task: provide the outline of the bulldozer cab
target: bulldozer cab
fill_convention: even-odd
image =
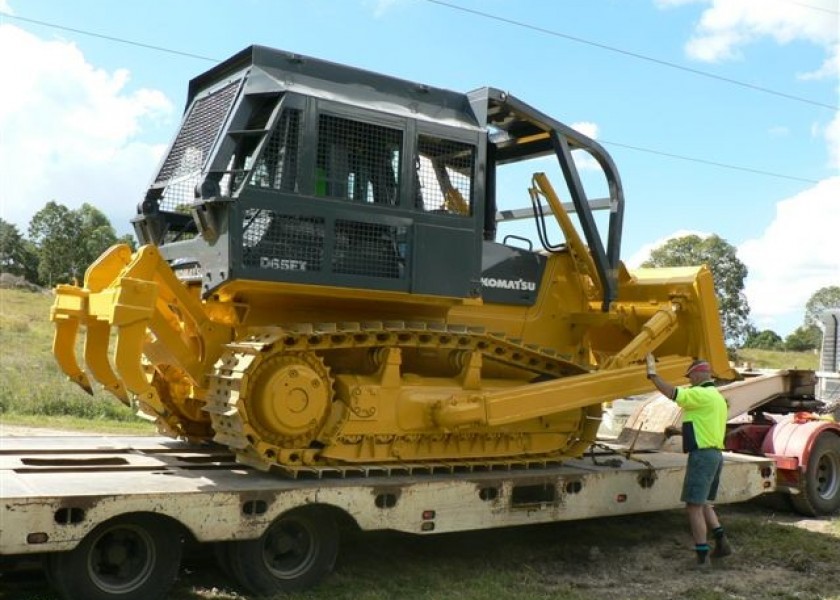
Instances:
[[[500,165],[553,155],[559,162],[601,285],[604,311],[615,296],[623,202],[620,180],[608,154],[595,142],[498,89],[485,88],[462,94],[254,45],[192,81],[182,127],[168,151],[133,221],[140,242],[157,245],[180,279],[200,284],[205,299],[231,280],[299,283],[458,298],[479,298],[492,303],[529,305],[535,302],[545,261],[541,253],[496,242],[496,171]],[[603,168],[610,191],[606,206],[611,209],[607,248],[603,245],[571,154],[575,148],[589,152]],[[559,249],[543,241],[547,252]]]

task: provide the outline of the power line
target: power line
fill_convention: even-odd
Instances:
[[[834,10],[827,8],[815,6],[794,0],[780,0],[789,4],[796,5],[805,8],[818,11],[824,12],[829,14],[840,15],[840,11]]]
[[[671,68],[765,93],[833,110],[839,110],[840,106],[832,105],[779,91],[685,66],[679,64],[582,38],[519,21],[464,7],[439,0],[424,0],[427,2],[488,19],[502,22],[578,43],[587,45]]]
[[[76,33],[104,40],[185,57],[218,63],[220,59],[213,58],[122,38],[74,28],[0,12],[1,16],[60,30]],[[815,180],[756,169],[670,153],[649,148],[607,141],[597,140],[601,143],[647,153],[657,155],[724,168],[779,178],[809,183],[818,183]],[[442,4],[446,4],[435,0],[426,0]],[[468,12],[475,12],[464,8]]]
[[[752,168],[713,161],[694,157],[690,157],[642,147],[615,142],[612,142],[599,139],[598,142],[604,144],[638,151],[672,158],[686,161],[699,163],[728,169],[735,170],[790,180],[815,184],[819,181],[811,179],[760,170]]]
[[[69,27],[43,21],[23,17],[6,13],[0,12],[0,16],[20,21],[88,36],[109,41],[162,52],[180,56],[218,63],[219,59],[199,55],[134,41],[123,38],[115,37],[84,30]]]

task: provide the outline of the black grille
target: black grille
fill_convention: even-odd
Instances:
[[[295,192],[297,188],[298,170],[299,134],[300,112],[296,110],[284,110],[276,126],[261,155],[252,168],[249,184],[254,187],[275,189],[290,192]]]
[[[344,199],[357,202],[396,205],[399,195],[399,175],[401,160],[402,131],[327,115],[321,115],[319,121],[319,133],[316,170],[316,195]]]
[[[326,220],[320,217],[303,217],[281,214],[265,209],[249,209],[244,212],[242,225],[243,253],[243,265],[267,270],[319,272],[328,268],[324,265]],[[408,227],[404,226],[393,226],[345,220],[336,220],[333,231],[333,248],[331,273],[394,279],[404,279],[405,270]]]
[[[319,217],[302,217],[278,214],[273,211],[262,209],[249,209],[245,211],[243,222],[243,265],[250,267],[257,267],[270,270],[321,271],[325,228],[324,219]]]
[[[391,226],[343,220],[337,220],[335,226],[333,264],[333,272],[337,273],[397,279],[404,276],[406,237],[406,226]]]
[[[418,189],[415,203],[417,208],[425,211],[466,216],[472,214],[472,195],[475,149],[472,145],[433,137],[421,134],[418,141],[418,158],[416,163],[417,183]]]
[[[194,189],[200,178],[202,169],[235,97],[240,82],[233,82],[213,93],[196,101],[193,105],[157,177],[156,182],[168,182],[160,203],[160,211],[180,212],[193,201]]]

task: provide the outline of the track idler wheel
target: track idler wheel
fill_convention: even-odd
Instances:
[[[263,442],[285,448],[305,448],[314,440],[326,421],[332,401],[332,387],[328,371],[320,359],[312,353],[275,355],[261,362],[251,376],[243,409],[247,412],[248,422]]]

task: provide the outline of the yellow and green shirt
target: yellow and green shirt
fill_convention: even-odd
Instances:
[[[683,442],[683,452],[689,452],[696,449],[714,448],[723,449],[726,430],[727,414],[728,410],[726,400],[710,380],[699,385],[685,388],[675,388],[673,400],[683,409],[683,422],[682,426]]]

